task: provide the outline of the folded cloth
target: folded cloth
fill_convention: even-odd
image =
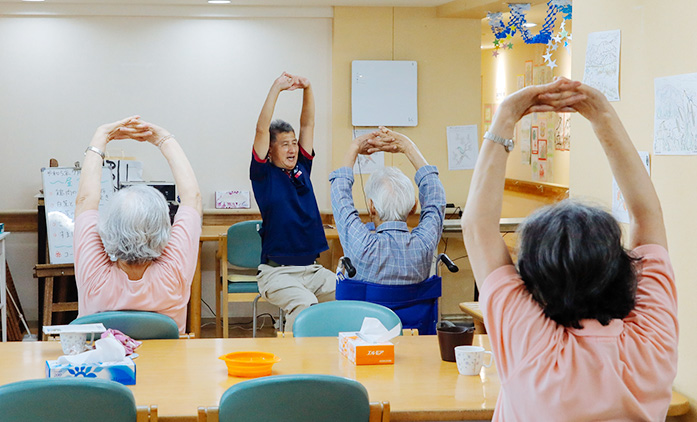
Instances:
[[[121,343],[124,347],[126,352],[126,356],[132,355],[137,348],[142,344],[142,342],[135,340],[118,330],[114,329],[107,329],[103,334],[102,332],[101,338],[112,336]]]

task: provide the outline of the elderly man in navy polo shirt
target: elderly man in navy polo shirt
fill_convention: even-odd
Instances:
[[[344,254],[350,258],[356,269],[354,279],[380,284],[403,285],[418,283],[428,278],[434,257],[442,232],[446,201],[444,188],[438,177],[436,166],[429,165],[415,144],[406,136],[383,127],[378,131],[358,137],[352,143],[346,153],[343,166],[330,174],[332,208]],[[359,153],[368,155],[380,150],[395,153],[403,153],[416,169],[415,180],[418,187],[421,210],[419,224],[410,232],[406,223],[407,216],[416,209],[414,188],[411,181],[397,168],[387,167],[373,173],[367,183],[365,189],[370,217],[377,229],[372,231],[362,222],[353,203],[352,188],[354,180],[352,168]]]
[[[306,78],[283,73],[273,84],[263,106],[257,123],[250,172],[253,190],[263,221],[260,233],[262,240],[262,256],[257,277],[260,293],[270,302],[282,308],[286,313],[286,330],[290,331],[294,320],[298,313],[313,304],[334,299],[335,283],[335,274],[314,262],[320,252],[328,249],[321,218],[310,179],[313,156],[314,117],[315,111],[314,98],[310,82]],[[297,138],[291,125],[281,120],[271,121],[279,93],[290,90],[303,89],[303,102],[300,120],[300,128]]]

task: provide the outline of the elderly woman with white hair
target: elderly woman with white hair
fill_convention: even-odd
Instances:
[[[199,187],[191,165],[173,135],[161,127],[141,121],[137,115],[120,121],[99,126],[86,150],[76,203],[74,241],[76,279],[78,290],[79,316],[114,310],[136,310],[157,312],[169,316],[177,323],[180,333],[185,333],[186,310],[197,259],[202,210]],[[112,197],[103,210],[99,212],[101,170],[105,147],[111,140],[130,139],[142,142],[148,142],[159,148],[169,165],[175,180],[181,202],[173,223],[170,223],[169,208],[163,195],[153,187],[135,186],[120,190]]]
[[[415,144],[406,135],[383,128],[379,130],[356,138],[351,144],[344,158],[344,166],[330,173],[332,207],[339,236],[345,255],[350,258],[356,269],[355,279],[380,284],[401,285],[416,284],[429,278],[431,266],[442,232],[446,201],[444,188],[438,177],[436,166],[429,165]],[[414,166],[416,173],[414,178],[419,190],[419,198],[421,205],[419,224],[410,232],[406,222],[407,218],[416,208],[414,186],[407,176],[395,167],[387,167],[372,174],[365,187],[368,209],[376,230],[372,231],[362,222],[354,205],[352,194],[353,179],[353,166],[359,154],[368,155],[378,151],[404,154]]]

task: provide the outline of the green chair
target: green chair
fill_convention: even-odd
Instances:
[[[157,421],[157,411],[154,406],[152,412],[150,407],[142,406],[136,407],[135,400],[131,390],[117,382],[101,379],[79,378],[48,378],[22,381],[0,386],[0,419],[4,422],[89,422],[93,421],[108,422],[135,422],[139,420]]]
[[[355,380],[336,376],[312,374],[296,374],[265,377],[239,383],[232,386],[222,395],[218,409],[212,408],[199,408],[199,422],[210,422],[216,420],[223,422],[237,421],[254,422],[282,421],[287,422],[325,421],[330,422],[376,422],[389,420],[389,403],[369,403],[368,393],[364,386]]]
[[[175,321],[168,316],[154,312],[138,311],[106,311],[77,318],[69,324],[85,324],[102,323],[108,329],[115,329],[120,331],[132,338],[137,340],[160,339],[179,339],[179,330]]]
[[[219,281],[216,285],[216,332],[224,338],[229,338],[228,302],[252,302],[252,336],[256,338],[257,326],[257,304],[262,297],[259,291],[256,277],[257,269],[260,264],[261,256],[261,238],[258,232],[262,224],[262,220],[251,220],[237,223],[229,227],[226,239],[220,239],[218,250],[219,258],[217,269],[219,276]],[[283,318],[282,309],[280,315],[281,325]]]
[[[394,311],[382,305],[363,301],[343,300],[337,301],[325,302],[313,305],[305,309],[298,314],[293,325],[293,337],[305,337],[338,336],[338,332],[346,332],[359,331],[365,317],[373,317],[379,319],[388,330],[401,323],[400,319]]]

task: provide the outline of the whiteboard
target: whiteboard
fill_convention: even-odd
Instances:
[[[48,242],[49,246],[49,260],[50,264],[74,263],[73,240],[75,209],[75,202],[79,184],[80,170],[72,167],[51,167],[41,169],[42,175]],[[104,166],[102,170],[100,208],[111,198],[115,190],[113,183],[112,173],[109,167]]]
[[[354,60],[352,64],[352,126],[417,126],[418,122],[417,97],[417,61],[376,61]]]

